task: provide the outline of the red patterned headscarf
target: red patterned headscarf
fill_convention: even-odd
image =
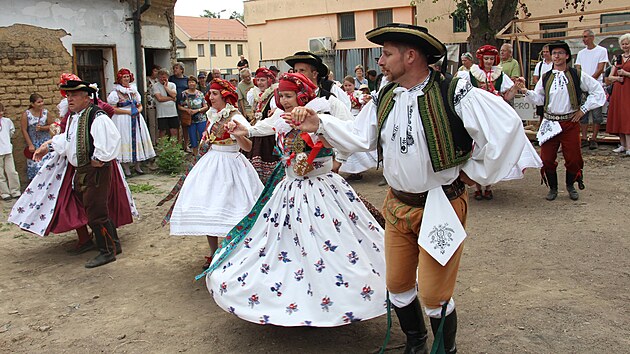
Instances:
[[[315,91],[317,87],[310,80],[300,73],[284,73],[279,79],[278,89],[274,92],[276,93],[275,98],[277,107],[283,110],[285,109],[280,103],[278,92],[283,91],[294,91],[297,95],[297,102],[299,106],[304,106],[316,97]]]
[[[65,85],[69,80],[80,81],[82,80],[76,75],[72,73],[62,73],[59,80],[59,85]],[[64,97],[66,97],[66,91],[64,90],[60,90],[60,94]]]
[[[266,77],[269,81],[270,86],[271,84],[275,83],[276,79],[276,77],[273,72],[266,68],[262,67],[258,69],[257,69],[255,73],[255,77],[258,78],[264,78]]]
[[[480,66],[481,67],[483,68],[483,57],[487,55],[491,55],[495,57],[494,59],[494,63],[495,65],[499,64],[500,60],[499,56],[499,52],[496,47],[495,47],[491,45],[485,45],[481,47],[476,51],[476,57],[478,58]]]
[[[214,78],[210,83],[210,89],[218,90],[223,98],[226,102],[231,104],[231,105],[235,106],[238,99],[238,95],[233,85],[228,81],[218,78]],[[209,105],[210,105],[209,95],[210,91],[207,92],[205,98]]]
[[[134,81],[134,76],[130,71],[129,69],[123,68],[119,70],[117,74],[116,83],[122,85],[121,81],[123,75],[129,75],[130,77],[130,83]]]

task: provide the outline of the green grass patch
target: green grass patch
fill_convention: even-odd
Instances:
[[[149,194],[159,193],[158,189],[155,186],[148,183],[144,183],[140,184],[129,184],[129,188],[132,193],[151,193]]]

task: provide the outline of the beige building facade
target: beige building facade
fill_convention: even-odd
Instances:
[[[386,23],[396,22],[414,24],[415,8],[409,0],[343,0],[320,0],[316,1],[298,0],[251,0],[244,2],[244,16],[247,26],[249,50],[247,57],[252,67],[256,67],[260,61],[276,60],[281,59],[298,51],[307,50],[316,51],[320,49],[326,51],[359,48],[370,48],[376,46],[365,39],[365,32]]]
[[[244,23],[236,19],[213,19],[201,17],[175,16],[175,33],[177,37],[186,47],[177,49],[177,57],[185,61],[196,60],[196,71],[209,71],[213,68],[219,68],[224,75],[237,74],[237,63],[240,59],[240,55],[248,56],[247,28]],[[196,74],[187,70],[186,74]]]

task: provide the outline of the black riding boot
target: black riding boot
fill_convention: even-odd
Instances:
[[[428,354],[429,350],[426,342],[428,335],[419,301],[416,297],[413,302],[406,306],[401,308],[394,306],[393,307],[399,320],[400,325],[407,338],[404,354]]]
[[[106,228],[108,232],[111,236],[113,240],[115,248],[115,255],[119,255],[122,253],[122,249],[121,245],[120,240],[117,234],[117,230],[113,222],[114,221],[109,220],[108,221],[105,225]]]
[[[579,199],[579,195],[577,191],[574,186],[574,183],[577,179],[576,175],[568,172],[566,172],[566,188],[571,200],[575,200],[574,201]]]
[[[446,353],[451,354],[455,354],[457,351],[456,344],[457,320],[457,316],[455,308],[450,314],[446,316],[444,320],[443,333],[444,346]],[[438,330],[442,318],[430,318],[431,327],[434,335],[435,336]]]
[[[86,268],[92,268],[104,265],[116,260],[115,254],[116,244],[115,246],[114,235],[117,239],[115,232],[115,228],[113,228],[114,232],[111,231],[113,225],[110,220],[106,223],[101,225],[96,225],[92,227],[95,241],[99,251],[99,255],[89,261],[85,265]]]
[[[546,171],[545,174],[549,188],[549,191],[546,197],[546,199],[550,201],[555,200],[558,194],[558,179],[556,171]]]

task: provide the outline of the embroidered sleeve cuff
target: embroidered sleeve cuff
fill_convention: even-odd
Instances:
[[[581,106],[580,109],[585,115],[588,111],[585,106]]]

